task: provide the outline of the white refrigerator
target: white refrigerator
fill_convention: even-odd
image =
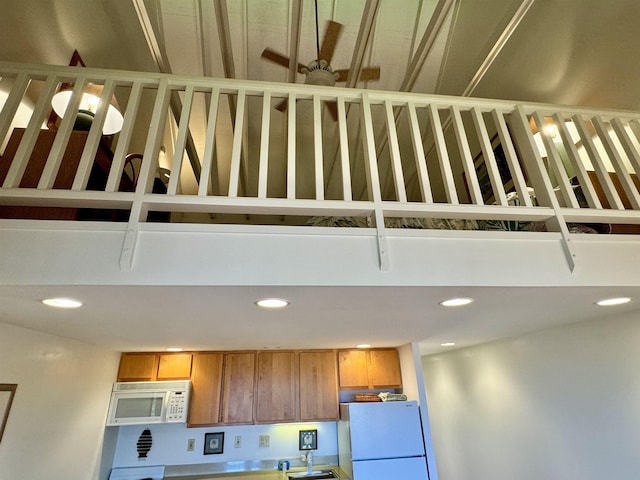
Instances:
[[[417,402],[413,401],[403,402],[374,402],[346,403],[340,405],[340,419],[338,425],[339,466],[354,480],[388,480],[394,478],[407,478],[413,480],[428,480],[428,474],[421,421]]]

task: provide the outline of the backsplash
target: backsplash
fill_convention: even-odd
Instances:
[[[119,429],[113,467],[125,467],[149,465],[182,465],[240,461],[273,460],[276,465],[278,460],[286,459],[291,461],[292,466],[299,464],[299,430],[318,429],[317,437],[318,450],[313,453],[319,457],[333,457],[338,455],[336,422],[314,422],[307,423],[229,426],[194,428],[188,428],[183,424],[168,424],[110,427]],[[223,454],[204,454],[204,445],[205,433],[224,432]],[[137,443],[142,432],[148,428],[154,440],[146,458],[138,458]],[[260,446],[261,436],[264,445],[268,439],[268,447]],[[189,443],[193,443],[193,451],[187,451]],[[235,446],[238,435],[240,446]],[[267,466],[270,462],[261,462]]]

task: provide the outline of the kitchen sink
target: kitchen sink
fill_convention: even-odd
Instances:
[[[288,477],[289,480],[316,479],[325,479],[338,478],[335,473],[331,470],[315,470],[310,473],[306,472],[298,472],[289,474]]]

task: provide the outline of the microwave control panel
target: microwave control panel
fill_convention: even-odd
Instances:
[[[169,395],[167,407],[166,422],[186,422],[187,418],[188,394],[186,391],[171,391]]]

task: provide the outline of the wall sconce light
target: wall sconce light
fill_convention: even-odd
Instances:
[[[77,130],[89,130],[98,107],[104,86],[89,83],[85,89],[81,99],[74,129]],[[124,119],[118,108],[115,97],[112,97],[107,113],[103,127],[103,135],[112,135],[119,132],[122,128]],[[61,119],[64,115],[72,95],[73,85],[67,85],[54,95],[51,102],[54,111]]]
[[[555,144],[561,142],[558,127],[551,117],[544,117],[544,124],[540,129],[534,120],[532,115],[529,122],[530,126],[536,146],[542,157],[544,158],[548,156],[546,150],[542,137],[543,134],[550,137]],[[578,144],[581,140],[580,136],[575,125],[572,120],[565,120],[565,126],[574,144]]]

